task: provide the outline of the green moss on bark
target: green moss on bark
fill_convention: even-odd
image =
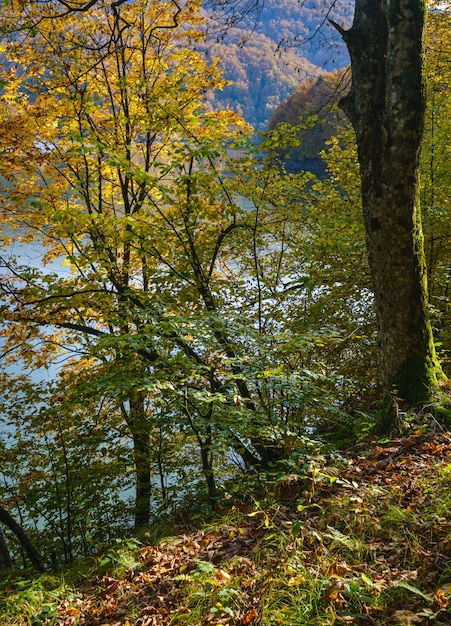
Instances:
[[[443,375],[440,365],[429,355],[419,354],[410,358],[408,362],[400,370],[396,378],[393,382],[396,395],[410,406],[413,407],[429,403],[437,399],[438,389],[438,380]]]

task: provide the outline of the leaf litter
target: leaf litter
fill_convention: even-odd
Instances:
[[[66,626],[168,626],[172,624],[196,624],[200,626],[298,624],[451,624],[451,518],[433,501],[441,470],[448,468],[448,488],[451,484],[451,434],[419,432],[407,437],[385,442],[374,442],[366,452],[349,457],[334,481],[319,480],[307,505],[303,489],[308,482],[300,480],[296,494],[291,487],[288,500],[281,497],[260,510],[233,503],[228,515],[218,519],[213,528],[183,532],[154,546],[140,547],[138,565],[119,579],[107,574],[91,578],[76,590],[74,599],[59,604],[57,625]],[[271,613],[271,604],[278,587],[286,594],[303,593],[306,598],[315,591],[318,598],[307,621],[283,621],[279,613]],[[196,596],[205,607],[203,614],[194,614]],[[236,523],[223,523],[235,513]]]

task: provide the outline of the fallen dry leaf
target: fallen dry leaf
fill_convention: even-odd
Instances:
[[[231,579],[231,575],[223,569],[222,570],[221,568],[216,571],[215,576],[218,580],[225,581],[227,581]]]
[[[258,619],[259,616],[257,611],[254,607],[244,615],[242,619],[242,623],[246,625],[249,624]]]

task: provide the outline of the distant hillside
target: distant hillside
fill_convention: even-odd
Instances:
[[[217,108],[230,108],[238,112],[256,128],[265,129],[269,119],[279,104],[289,98],[301,81],[308,77],[317,76],[320,72],[319,68],[294,52],[275,53],[275,43],[265,35],[255,33],[244,46],[240,45],[242,31],[234,28],[234,32],[229,34],[226,41],[215,45],[212,54],[220,58],[225,78],[232,83],[221,91],[215,92],[211,102]]]
[[[256,15],[251,15],[236,27],[229,30],[221,41],[210,43],[209,54],[220,58],[226,78],[234,83],[214,96],[213,103],[215,107],[228,107],[240,112],[254,127],[263,129],[279,104],[286,100],[304,79],[318,76],[323,72],[344,67],[348,64],[348,56],[344,45],[335,29],[325,20],[328,8],[322,0],[308,0],[302,3],[295,0],[266,0],[256,21]],[[338,1],[328,16],[341,24],[349,24],[352,11],[350,2]]]
[[[263,34],[273,41],[283,49],[291,49],[297,51],[298,56],[306,59],[326,71],[330,71],[347,64],[348,57],[345,45],[336,30],[327,20],[331,19],[343,26],[350,26],[352,18],[354,4],[352,0],[265,0],[261,9],[257,23],[253,22],[253,17],[243,21],[242,28],[246,30],[255,25],[255,32]]]
[[[286,101],[280,104],[269,120],[268,129],[274,129],[279,123],[286,123],[295,126],[303,123],[308,128],[300,128],[298,135],[300,142],[299,146],[290,150],[280,150],[279,155],[284,161],[289,171],[298,171],[305,168],[320,175],[325,168],[318,154],[326,147],[326,142],[330,139],[338,125],[344,122],[346,118],[344,114],[336,105],[348,87],[349,81],[349,74],[345,69],[337,71],[303,81]],[[315,121],[308,121],[314,117]]]

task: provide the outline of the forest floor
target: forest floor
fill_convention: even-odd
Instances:
[[[433,428],[420,429],[402,438],[373,442],[368,446],[336,459],[316,457],[303,472],[276,476],[260,486],[259,497],[247,494],[240,499],[232,496],[222,510],[206,522],[183,529],[148,546],[127,540],[106,552],[97,562],[97,570],[74,578],[59,595],[49,582],[41,584],[40,609],[32,608],[28,594],[28,617],[14,616],[13,607],[25,601],[26,588],[12,582],[0,589],[1,626],[16,624],[39,626],[160,626],[179,625],[212,626],[226,625],[277,626],[350,624],[451,625],[451,434],[432,424]]]

